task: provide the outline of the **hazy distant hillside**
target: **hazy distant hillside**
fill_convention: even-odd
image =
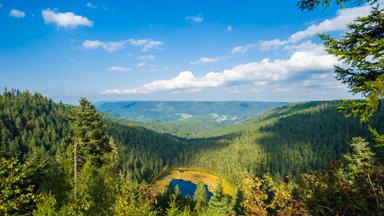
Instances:
[[[116,117],[133,120],[142,121],[167,123],[168,126],[172,127],[176,127],[182,130],[191,132],[193,133],[212,129],[240,122],[259,113],[285,104],[282,102],[240,102],[230,101],[226,102],[222,101],[197,101],[193,102],[187,101],[122,101],[118,102],[100,102],[95,104],[98,110]]]

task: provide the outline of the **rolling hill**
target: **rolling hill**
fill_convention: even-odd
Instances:
[[[144,126],[160,132],[170,133],[185,137],[189,137],[194,136],[199,133],[242,122],[250,117],[272,108],[287,104],[282,102],[252,102],[220,101],[122,101],[120,102],[101,102],[95,103],[97,109],[102,112],[121,120],[122,119],[127,120],[130,124]]]

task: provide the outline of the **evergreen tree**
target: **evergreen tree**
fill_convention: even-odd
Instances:
[[[166,210],[166,215],[169,216],[176,216],[180,215],[182,211],[182,207],[181,196],[180,190],[178,186],[177,185],[174,189],[174,193],[172,195],[171,193],[170,199],[168,205],[169,206]]]
[[[72,135],[73,145],[73,153],[76,158],[73,162],[77,163],[77,170],[81,170],[82,164],[83,166],[87,160],[97,166],[101,166],[103,157],[104,154],[110,150],[107,137],[105,133],[104,128],[103,116],[97,112],[94,106],[88,101],[84,97],[79,100],[80,105],[70,111],[70,123]]]
[[[38,204],[37,202],[36,210],[33,211],[33,216],[54,216],[58,215],[58,213],[56,209],[56,200],[54,196],[50,193],[48,194],[44,194],[40,195],[39,200]]]
[[[233,198],[232,196],[232,201],[231,206],[232,204],[232,210],[234,215],[245,215],[246,213],[246,209],[243,204],[244,198],[243,192],[236,188],[235,191]]]
[[[330,7],[332,0],[300,0],[297,5],[298,5],[301,10],[314,10],[317,6],[321,4],[326,8]],[[361,4],[365,2],[373,4],[374,3],[378,1],[379,0],[335,0],[335,3],[340,6],[343,7],[347,4],[357,4],[357,5]]]
[[[208,205],[208,199],[206,191],[206,187],[205,184],[201,183],[197,184],[197,187],[193,197],[194,205],[194,211],[200,213],[204,211]]]
[[[230,207],[228,199],[225,195],[223,191],[223,187],[222,187],[221,183],[218,183],[212,197],[211,198],[209,202],[209,208],[215,212],[219,213],[226,214],[230,212]]]
[[[72,134],[73,146],[74,177],[74,186],[75,198],[76,200],[77,186],[77,178],[83,166],[87,163],[99,167],[102,165],[103,156],[109,149],[108,141],[104,131],[104,127],[103,122],[102,115],[98,113],[93,105],[88,101],[84,98],[81,98],[79,106],[71,110],[70,117],[71,124],[70,125]]]
[[[384,46],[384,10],[377,7],[372,9],[371,13],[367,16],[358,18],[353,23],[348,25],[349,30],[342,38],[338,40],[326,35],[321,36],[325,43],[327,52],[337,57],[343,62],[345,66],[335,66],[335,71],[337,75],[337,79],[348,85],[352,93],[357,94],[362,94],[365,98],[361,100],[344,100],[345,104],[339,108],[348,115],[360,116],[362,122],[367,122],[370,117],[374,114],[380,104],[384,99],[384,56],[383,52]],[[379,145],[383,146],[384,135],[380,135],[373,127],[372,130]]]
[[[139,185],[135,183],[128,183],[124,181],[120,183],[119,191],[116,200],[114,207],[114,215],[121,216],[143,216],[141,215],[155,216],[156,212],[152,209],[152,205],[150,199],[146,195],[143,188]]]

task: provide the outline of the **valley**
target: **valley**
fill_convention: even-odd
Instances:
[[[222,183],[224,193],[228,195],[234,195],[234,189],[232,185],[224,179],[205,171],[199,169],[187,168],[177,168],[173,169],[164,171],[154,178],[153,182],[157,186],[162,190],[165,191],[169,184],[174,180],[181,180],[185,181],[190,182],[196,185],[199,184],[203,184],[207,186],[210,192],[214,191],[220,181],[221,185]]]
[[[284,102],[262,102],[240,101],[122,101],[118,102],[99,102],[95,103],[96,108],[100,111],[120,121],[123,121],[128,124],[146,127],[159,132],[163,132],[185,137],[196,137],[201,133],[242,122],[253,116],[263,112],[269,109],[284,105]]]
[[[161,130],[162,123],[156,121],[156,128],[151,124],[128,120],[97,112],[92,104],[83,99],[78,107],[57,103],[42,95],[13,90],[4,92],[0,99],[2,111],[0,116],[1,144],[6,151],[0,149],[5,166],[9,158],[18,158],[23,165],[44,163],[30,171],[40,180],[33,183],[39,190],[44,191],[46,187],[56,190],[54,199],[63,203],[67,195],[61,191],[70,190],[73,169],[69,166],[73,159],[73,136],[93,136],[103,136],[106,151],[98,156],[100,162],[93,162],[97,172],[89,173],[85,171],[90,164],[84,163],[82,175],[90,176],[94,179],[101,178],[110,192],[119,194],[116,199],[122,196],[140,196],[136,199],[144,199],[146,204],[160,212],[165,208],[170,208],[175,193],[184,195],[180,199],[187,203],[189,199],[202,199],[214,203],[219,202],[217,196],[227,197],[223,200],[236,199],[240,190],[249,196],[255,193],[292,193],[287,191],[290,186],[300,190],[295,181],[305,181],[304,177],[313,173],[325,173],[334,162],[342,160],[355,149],[349,143],[352,138],[358,136],[370,141],[368,148],[372,148],[377,158],[383,158],[384,152],[382,148],[376,148],[371,138],[368,126],[378,128],[380,133],[384,132],[384,104],[380,104],[368,124],[363,124],[357,119],[345,116],[336,109],[341,106],[341,101],[320,101],[282,104],[249,117],[240,122],[196,132],[191,137],[179,136],[179,132]],[[74,123],[73,115],[84,110],[85,115],[95,116],[99,130],[94,129],[94,121],[83,119]],[[117,183],[125,190],[117,192],[108,179],[117,179]],[[85,189],[97,183],[89,183],[90,179],[83,179],[85,185],[81,184]],[[93,155],[94,148],[79,153]],[[100,201],[99,208],[106,208],[107,202]],[[157,205],[150,204],[152,199],[156,199]],[[136,200],[134,205],[144,202]],[[91,125],[84,128],[84,122]],[[75,123],[79,129],[73,130]],[[96,178],[96,173],[104,173]],[[59,182],[55,179],[68,179]],[[100,138],[91,138],[99,142]],[[73,134],[83,130],[79,135]],[[40,174],[44,169],[49,171]],[[95,160],[93,156],[87,160]],[[177,190],[169,186],[177,186]],[[267,187],[257,189],[251,187]],[[114,195],[104,193],[109,197]],[[236,115],[235,110],[230,111]],[[28,177],[26,181],[33,180]]]

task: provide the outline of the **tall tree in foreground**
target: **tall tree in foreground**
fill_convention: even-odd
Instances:
[[[38,189],[36,184],[44,178],[41,173],[46,167],[46,161],[40,159],[35,156],[32,156],[25,161],[21,161],[13,156],[8,155],[8,153],[0,148],[0,215],[26,215],[30,213],[36,205]]]
[[[101,114],[97,112],[94,106],[90,102],[83,98],[80,98],[80,105],[72,110],[70,114],[70,124],[72,136],[73,148],[73,161],[74,183],[74,200],[77,204],[78,176],[83,180],[87,180],[92,181],[87,183],[83,181],[80,188],[82,192],[90,190],[85,187],[89,186],[96,187],[96,181],[98,173],[97,169],[103,164],[104,154],[110,151],[110,147],[104,131],[103,119]],[[88,194],[90,199],[86,199],[87,193],[83,193],[80,200],[82,204],[84,199],[89,200],[93,199],[91,194]],[[85,165],[87,165],[87,172],[81,175],[79,175]],[[88,205],[80,204],[84,207]],[[89,209],[90,205],[86,208]]]
[[[225,195],[223,191],[223,187],[221,183],[219,183],[216,187],[216,188],[209,202],[209,207],[213,214],[228,214],[230,211],[230,207],[228,198]]]
[[[365,98],[359,101],[351,100],[344,100],[345,104],[339,109],[348,115],[352,115],[360,118],[362,122],[367,122],[369,118],[373,115],[384,98],[384,10],[377,7],[372,9],[371,13],[366,17],[357,18],[354,23],[348,25],[349,31],[340,39],[334,39],[327,35],[322,35],[321,38],[325,41],[325,45],[327,52],[337,57],[345,66],[335,66],[335,71],[337,75],[337,79],[348,85],[352,93],[361,95]],[[384,146],[384,135],[378,134],[380,133],[371,127],[372,132],[379,146]]]

